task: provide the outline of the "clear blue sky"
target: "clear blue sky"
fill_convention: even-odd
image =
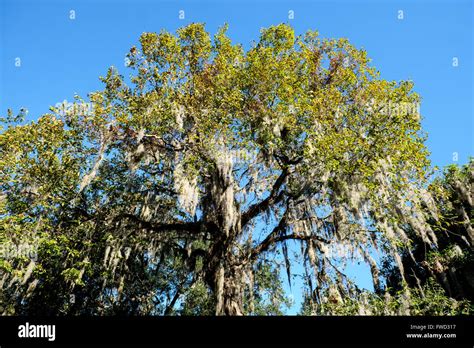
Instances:
[[[102,88],[97,76],[104,75],[108,66],[115,65],[126,77],[129,73],[124,66],[124,58],[130,47],[136,44],[140,34],[145,31],[159,31],[164,28],[170,31],[191,22],[205,22],[209,31],[214,34],[218,27],[228,22],[230,38],[247,46],[258,37],[260,28],[283,22],[290,23],[299,35],[309,29],[317,29],[323,37],[346,37],[357,47],[366,49],[384,79],[395,80],[410,79],[414,81],[416,90],[422,97],[421,111],[424,118],[423,125],[429,136],[427,143],[433,164],[442,166],[453,163],[453,152],[458,152],[460,165],[474,154],[473,79],[473,4],[469,0],[421,1],[375,1],[209,1],[81,0],[48,1],[0,0],[0,114],[5,114],[7,108],[18,109],[23,106],[29,110],[28,119],[35,119],[53,105],[66,99],[72,102],[75,92],[85,98],[88,92]],[[347,271],[357,277],[360,286],[371,288],[367,268],[353,266]],[[288,11],[293,9],[295,17],[292,21],[288,19]],[[180,9],[185,11],[185,20],[178,19]],[[21,58],[21,67],[15,67],[15,58]],[[453,57],[458,58],[459,66],[453,67]],[[399,10],[403,11],[403,20],[398,19]],[[75,11],[75,19],[70,19],[71,10]]]

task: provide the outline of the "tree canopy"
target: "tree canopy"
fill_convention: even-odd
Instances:
[[[3,119],[5,127],[0,135],[0,237],[4,245],[34,244],[37,255],[34,259],[21,254],[0,260],[3,313],[8,314],[212,314],[220,315],[281,314],[288,303],[279,270],[282,265],[290,282],[294,267],[304,267],[307,299],[313,306],[355,295],[358,286],[344,274],[344,264],[359,257],[370,266],[375,292],[381,295],[388,286],[375,253],[388,257],[400,284],[409,284],[405,259],[412,256],[414,242],[436,251],[440,235],[434,226],[443,226],[441,209],[428,187],[431,171],[417,104],[421,101],[411,81],[385,81],[371,64],[366,52],[351,45],[346,39],[322,39],[315,30],[298,37],[290,26],[282,24],[263,29],[258,41],[247,50],[229,40],[226,25],[211,37],[202,24],[190,24],[173,33],[142,33],[139,47],[132,47],[127,56],[132,75],[125,77],[112,67],[102,79],[105,89],[90,93],[87,100],[77,97],[73,108],[56,109],[25,125],[11,113]],[[474,236],[470,219],[464,217],[466,244],[472,246]],[[472,198],[464,213],[472,214]]]

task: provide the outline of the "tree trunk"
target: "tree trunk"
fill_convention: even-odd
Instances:
[[[215,276],[215,282],[217,302],[215,315],[243,315],[243,285],[242,281],[243,277],[242,272],[238,271],[238,268],[234,267],[226,270],[223,265],[217,269]]]
[[[208,185],[208,195],[205,210],[205,219],[208,226],[212,226],[213,244],[211,249],[207,267],[208,274],[206,278],[209,286],[213,289],[216,299],[216,315],[243,315],[243,273],[235,255],[234,245],[241,233],[240,212],[234,197],[234,187],[231,157],[227,156],[216,161],[215,169],[210,177]]]

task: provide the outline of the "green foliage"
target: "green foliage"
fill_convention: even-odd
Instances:
[[[331,302],[329,301],[312,307],[307,300],[301,309],[301,315],[338,315],[342,316],[367,315],[406,315],[421,316],[472,315],[474,312],[474,306],[470,301],[466,300],[458,301],[446,295],[444,289],[438,284],[431,279],[422,289],[412,289],[407,292],[407,288],[398,292],[393,296],[388,293],[384,296],[379,296],[371,292],[366,291],[360,292],[356,298],[348,298],[344,299],[343,303]]]
[[[213,297],[207,286],[202,282],[197,282],[185,295],[185,299],[180,309],[177,313],[180,315],[190,316],[191,315],[198,315],[205,316],[214,315],[215,311],[215,302]]]
[[[288,298],[283,289],[283,283],[280,277],[279,269],[267,261],[263,261],[256,266],[255,276],[252,291],[252,297],[249,292],[245,298],[246,300],[244,307],[246,315],[283,315],[287,309],[291,307],[292,303],[292,300]]]

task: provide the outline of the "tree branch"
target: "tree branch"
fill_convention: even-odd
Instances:
[[[258,215],[266,210],[272,205],[279,202],[285,196],[283,191],[279,192],[279,191],[288,175],[288,169],[284,168],[279,176],[275,182],[273,186],[269,196],[264,200],[249,207],[247,211],[242,214],[241,221],[241,226],[245,226],[248,222]]]
[[[276,230],[274,230],[260,244],[251,251],[250,255],[250,259],[253,260],[261,253],[268,250],[271,246],[279,242],[287,240],[301,240],[308,241],[312,240],[327,243],[329,243],[329,241],[322,237],[314,235],[308,235],[310,236],[296,234],[282,235],[279,236],[273,233]]]
[[[188,232],[197,233],[201,231],[201,222],[184,222],[162,223],[155,223],[140,219],[140,218],[133,214],[126,213],[118,216],[118,218],[127,218],[134,221],[139,223],[142,227],[156,232],[169,231],[184,231]]]

